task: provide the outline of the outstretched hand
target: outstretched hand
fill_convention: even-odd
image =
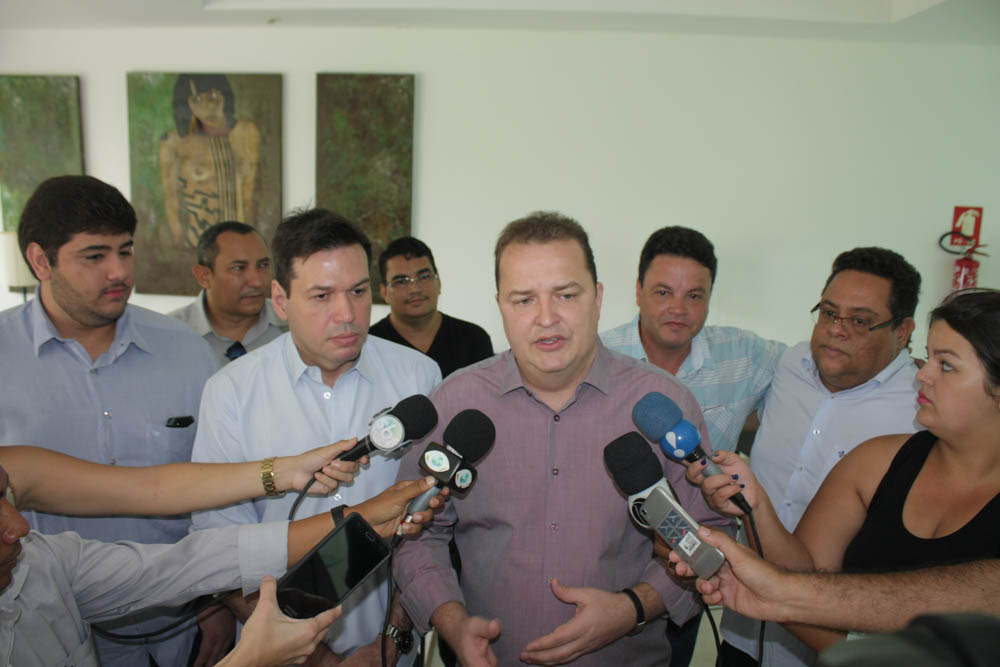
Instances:
[[[787,596],[787,573],[761,558],[749,548],[737,542],[723,532],[702,526],[699,530],[699,535],[707,544],[719,548],[725,556],[727,561],[716,575],[707,580],[697,578],[696,587],[707,604],[721,604],[744,615],[766,621],[786,621],[782,602]],[[653,549],[658,556],[674,564],[678,573],[684,576],[694,575],[693,570],[661,540],[657,539]]]
[[[308,619],[292,619],[282,613],[276,600],[276,583],[273,577],[265,577],[261,583],[259,600],[254,611],[244,626],[241,639],[232,652],[217,664],[223,667],[276,667],[289,664],[302,664],[325,636],[330,626],[342,613],[339,606]]]
[[[551,583],[551,589],[556,598],[565,603],[577,605],[574,617],[548,634],[530,642],[521,653],[520,659],[527,663],[548,665],[569,663],[584,655],[599,649],[622,636],[635,625],[635,607],[622,593],[613,593],[596,588],[563,586],[554,578]]]
[[[284,491],[291,489],[302,491],[312,479],[316,482],[308,489],[310,494],[322,495],[333,491],[342,483],[350,483],[360,470],[360,465],[370,462],[367,454],[354,462],[337,460],[338,456],[351,449],[358,442],[356,437],[313,449],[298,455],[275,458],[274,473],[277,488]]]
[[[438,495],[431,499],[429,509],[415,513],[411,522],[403,523],[409,502],[435,485],[436,480],[431,476],[418,480],[403,480],[397,482],[378,495],[358,505],[350,507],[347,512],[358,512],[382,537],[387,538],[395,534],[398,528],[404,535],[417,535],[422,529],[422,524],[430,521],[433,517],[433,510],[443,507],[449,491],[446,487],[441,489]]]
[[[741,492],[754,511],[758,507],[760,494],[758,482],[749,467],[739,455],[733,452],[721,450],[711,454],[712,460],[722,469],[722,474],[706,476],[704,462],[691,463],[687,466],[686,477],[692,483],[700,487],[707,504],[718,513],[734,516],[743,516],[743,512],[729,499]]]

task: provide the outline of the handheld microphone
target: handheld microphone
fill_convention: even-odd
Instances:
[[[416,394],[401,400],[395,407],[382,410],[373,417],[369,425],[369,433],[351,449],[339,456],[337,460],[354,461],[376,450],[383,453],[388,453],[405,446],[411,442],[425,437],[437,425],[438,415],[431,400],[422,394]]]
[[[644,528],[654,530],[701,577],[706,579],[714,574],[725,561],[724,555],[717,549],[702,541],[698,536],[699,525],[683,508],[662,474],[662,464],[649,445],[639,433],[633,431],[618,438],[607,446],[604,451],[605,462],[616,484],[628,497],[629,512],[635,522]]]
[[[722,474],[721,468],[709,458],[701,447],[701,438],[696,427],[683,417],[683,413],[677,404],[667,396],[659,392],[649,392],[634,407],[632,413],[633,422],[648,439],[659,444],[665,455],[673,460],[691,463],[704,462],[705,476]],[[751,514],[751,508],[740,492],[730,498],[745,514]]]
[[[447,426],[442,435],[443,444],[429,443],[418,463],[422,469],[438,481],[435,485],[413,500],[408,506],[406,521],[411,523],[413,514],[427,508],[431,499],[446,485],[456,491],[464,491],[470,488],[476,477],[476,472],[471,464],[482,458],[494,443],[496,432],[493,422],[481,411],[474,409],[467,409],[458,413]]]
[[[651,526],[642,508],[649,494],[656,488],[664,489],[670,496],[674,496],[662,473],[662,465],[648,444],[639,433],[632,431],[610,442],[604,449],[604,461],[617,486],[628,498],[628,507],[630,515],[637,524],[648,530]]]

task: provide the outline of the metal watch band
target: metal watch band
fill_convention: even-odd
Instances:
[[[411,633],[402,631],[389,623],[386,628],[386,637],[393,641],[402,655],[409,653],[413,646],[413,637]]]
[[[267,496],[272,497],[283,495],[283,492],[278,491],[274,483],[273,464],[276,457],[270,457],[265,459],[261,463],[260,475],[262,484]]]

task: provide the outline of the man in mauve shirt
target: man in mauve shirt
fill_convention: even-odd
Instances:
[[[691,592],[673,580],[653,557],[650,536],[630,522],[625,499],[617,490],[603,463],[604,446],[634,428],[630,410],[649,391],[659,391],[674,399],[708,444],[705,423],[693,395],[662,369],[606,350],[597,338],[602,292],[586,233],[577,222],[555,213],[536,213],[508,225],[498,239],[495,252],[497,298],[511,350],[452,374],[431,396],[439,412],[439,425],[426,441],[440,441],[445,428],[456,413],[472,406],[489,415],[497,429],[495,445],[477,465],[478,478],[464,497],[455,496],[420,539],[407,542],[395,558],[395,576],[402,588],[402,602],[420,632],[434,627],[454,650],[465,667],[516,663],[602,665],[668,665],[671,657],[662,637],[668,616],[681,623],[699,608]],[[708,509],[697,490],[683,479],[683,467],[668,462],[657,452],[680,500],[697,521],[724,525],[728,522]],[[400,467],[400,478],[412,478],[424,447],[411,447]],[[463,557],[461,585],[450,565],[447,544],[453,535]]]

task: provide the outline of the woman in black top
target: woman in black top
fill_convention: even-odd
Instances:
[[[759,486],[748,468],[727,451],[716,458],[726,474],[701,480],[704,494],[717,510],[736,515],[741,512],[727,499],[741,490],[752,506],[767,559],[793,570],[882,571],[1000,557],[1000,442],[1000,291],[983,289],[958,292],[946,298],[931,314],[927,361],[916,376],[920,384],[917,419],[927,430],[911,435],[890,435],[871,439],[852,450],[828,475],[792,535],[783,528],[766,494]],[[786,626],[818,651],[844,637],[844,632],[790,623]],[[739,474],[739,483],[728,475]]]

